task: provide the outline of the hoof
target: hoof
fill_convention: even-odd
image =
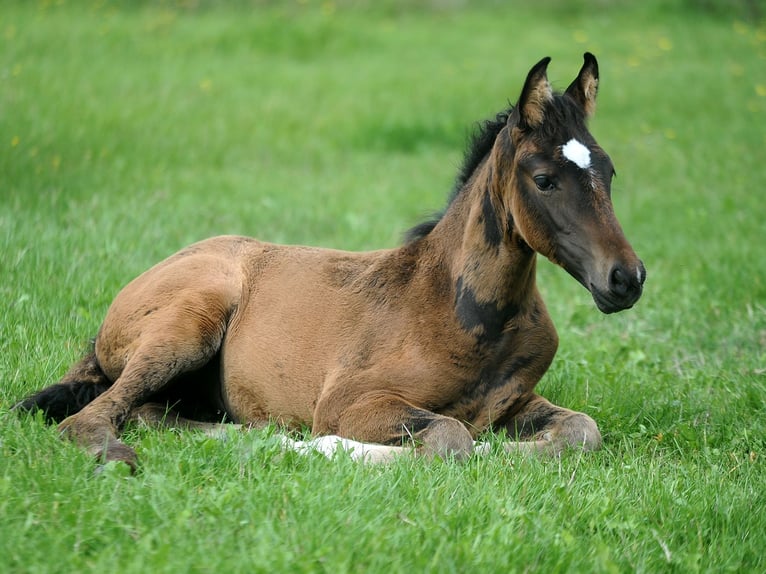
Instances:
[[[81,421],[83,411],[67,418],[58,425],[58,429],[62,438],[66,438],[83,448],[92,455],[103,465],[112,461],[124,463],[129,467],[132,473],[136,472],[138,459],[134,450],[121,442],[116,437],[114,428],[111,423],[102,419],[90,419],[85,421]]]
[[[562,448],[581,448],[585,451],[595,451],[600,449],[602,442],[601,434],[595,421],[589,416],[583,413],[575,413],[564,421],[563,429],[554,440],[560,444]]]
[[[127,464],[120,462],[113,462],[115,461],[104,464],[97,464],[93,471],[93,477],[108,476],[115,476],[119,478],[134,476],[136,473],[135,469]]]
[[[134,450],[126,445],[115,439],[110,439],[105,447],[100,447],[91,451],[99,462],[99,468],[95,469],[97,474],[103,471],[103,467],[110,462],[116,462],[123,463],[128,466],[131,474],[135,474],[138,466],[138,458]]]
[[[433,422],[416,437],[422,444],[418,453],[429,458],[437,456],[443,459],[451,458],[457,460],[467,459],[473,452],[473,438],[463,424],[454,419],[444,417]]]

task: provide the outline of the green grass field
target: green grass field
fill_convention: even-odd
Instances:
[[[0,566],[2,572],[762,572],[766,570],[766,213],[766,26],[749,2],[724,11],[696,11],[691,3],[572,2],[503,3],[421,2],[250,2],[72,2],[4,2],[0,14]],[[117,464],[94,476],[95,462],[37,418],[7,412],[17,398],[55,381],[83,351],[119,287],[154,263],[192,241],[222,233],[243,233],[267,240],[362,250],[396,245],[406,229],[445,204],[471,126],[516,100],[527,70],[544,55],[553,56],[548,76],[562,90],[578,71],[585,49],[599,56],[602,89],[591,131],[615,162],[614,202],[624,230],[649,270],[643,299],[632,311],[601,316],[587,292],[561,270],[541,261],[538,281],[561,338],[559,355],[538,388],[552,401],[593,415],[605,436],[602,452],[542,460],[497,453],[463,463],[404,459],[382,468],[359,465],[346,458],[282,454],[270,430],[215,441],[189,432],[130,430],[125,440],[137,449],[143,466],[132,478]]]

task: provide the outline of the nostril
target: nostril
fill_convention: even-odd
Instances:
[[[596,288],[591,290],[598,303],[597,294],[612,309],[608,312],[630,308],[641,297],[643,289],[643,283],[646,277],[646,272],[642,263],[634,259],[628,265],[622,262],[614,263],[606,276],[602,275],[601,289]]]
[[[612,269],[609,275],[609,289],[612,294],[619,297],[628,298],[633,298],[640,296],[646,275],[644,265],[640,264],[637,269],[628,269],[620,264],[616,264]]]
[[[626,295],[630,288],[629,280],[627,275],[623,269],[619,266],[614,266],[609,277],[609,284],[610,290],[614,293],[622,296]]]

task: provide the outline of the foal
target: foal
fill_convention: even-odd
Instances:
[[[441,217],[413,229],[404,245],[394,249],[354,253],[308,247],[267,244],[247,237],[218,236],[187,247],[134,279],[116,296],[97,335],[94,350],[71,368],[62,380],[17,404],[22,409],[43,409],[65,435],[103,460],[119,460],[135,467],[136,453],[117,439],[124,424],[133,417],[195,425],[177,415],[203,420],[218,416],[250,426],[275,421],[288,427],[310,426],[313,433],[393,446],[388,452],[400,452],[402,441],[413,440],[425,453],[464,456],[472,452],[475,437],[487,428],[504,429],[520,440],[507,448],[558,452],[569,445],[598,449],[602,438],[591,417],[554,405],[533,391],[553,359],[559,341],[535,282],[537,252],[561,266],[590,291],[597,307],[606,314],[631,307],[641,296],[646,271],[624,236],[611,206],[610,185],[614,170],[611,162],[584,124],[595,110],[599,66],[588,52],[578,76],[563,94],[552,92],[546,73],[549,57],[530,70],[517,104],[486,123],[470,148],[449,204]],[[167,404],[175,405],[179,412],[166,413]]]

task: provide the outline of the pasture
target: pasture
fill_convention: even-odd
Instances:
[[[762,197],[766,176],[766,25],[746,2],[739,9],[698,11],[691,2],[626,4],[547,1],[510,7],[500,3],[314,2],[82,2],[4,2],[0,19],[0,569],[11,572],[382,572],[624,572],[764,571],[766,539],[766,210]],[[537,281],[560,335],[559,353],[537,389],[555,403],[585,412],[598,422],[605,440],[601,452],[542,459],[496,452],[467,462],[403,460],[382,467],[282,452],[274,428],[214,440],[191,432],[130,429],[125,440],[139,452],[142,470],[134,477],[114,463],[95,476],[95,462],[38,418],[8,412],[16,399],[57,379],[82,354],[118,289],[149,266],[193,241],[223,233],[249,234],[268,241],[364,250],[397,245],[406,230],[445,205],[471,127],[516,100],[529,67],[548,54],[550,79],[560,91],[573,78],[587,49],[599,58],[602,85],[591,131],[616,164],[613,200],[624,231],[648,269],[644,295],[635,308],[609,317],[598,312],[589,294],[562,270],[541,259]]]

